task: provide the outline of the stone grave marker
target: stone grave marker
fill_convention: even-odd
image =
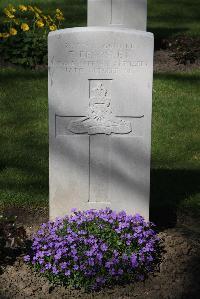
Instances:
[[[150,158],[151,136],[152,86],[153,64],[153,34],[131,29],[124,29],[112,27],[87,27],[85,28],[74,28],[55,31],[49,34],[49,104],[50,178],[50,219],[69,214],[72,208],[83,209],[93,208],[97,209],[109,207],[118,211],[124,210],[130,213],[139,213],[148,219],[149,215]]]
[[[147,15],[147,0],[88,0],[88,26],[112,26],[124,28],[131,28],[146,31]]]

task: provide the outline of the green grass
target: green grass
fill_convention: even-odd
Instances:
[[[166,38],[180,34],[185,34],[193,36],[199,36],[200,28],[200,23],[199,19],[200,13],[200,4],[199,0],[173,0],[169,1],[163,0],[148,0],[148,31],[155,33],[155,38],[158,40],[162,38]]]
[[[180,34],[199,35],[200,27],[199,17],[200,15],[200,6],[199,0],[173,0],[169,1],[163,0],[148,0],[148,30],[154,33],[157,40]],[[11,3],[15,5],[24,4],[33,4],[37,5],[42,8],[44,12],[51,13],[57,8],[61,8],[66,18],[64,23],[64,27],[81,26],[86,26],[87,6],[87,0],[18,0],[0,0],[0,9],[4,8],[7,4]]]
[[[0,71],[0,104],[1,108],[0,113],[0,125],[1,129],[0,142],[1,146],[0,151],[0,199],[1,205],[24,205],[22,204],[42,205],[47,202],[48,194],[48,127],[47,120],[48,116],[47,111],[47,77],[46,72],[32,72],[9,69]]]
[[[184,210],[190,210],[196,214],[200,214],[200,154],[199,147],[200,143],[199,124],[200,107],[199,105],[200,83],[200,72],[196,71],[191,73],[157,74],[154,77],[153,118],[152,147],[152,161],[151,184],[151,214],[152,218],[161,223],[168,221],[172,223],[176,221],[177,208]]]
[[[200,155],[198,147],[200,143],[199,128],[199,116],[200,72],[196,71],[191,73],[155,74],[154,81],[153,122],[152,147],[151,199],[151,214],[153,219],[162,220],[164,216],[169,218],[175,216],[177,207],[184,207],[200,211],[200,186],[199,182],[200,172]],[[1,129],[0,144],[0,206],[45,206],[48,202],[48,129],[47,76],[46,72],[39,72],[9,69],[3,69],[0,73],[0,107],[0,125]]]

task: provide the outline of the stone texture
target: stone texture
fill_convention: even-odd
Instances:
[[[125,210],[129,213],[139,213],[148,219],[149,215],[149,184],[150,162],[151,128],[153,55],[153,34],[134,30],[111,28],[93,28],[88,27],[60,30],[49,34],[49,116],[50,124],[49,128],[50,144],[50,219],[70,213],[71,208],[85,209],[92,208],[104,208],[108,206],[115,210]]]
[[[88,26],[111,26],[111,27],[115,26],[123,28],[129,28],[146,31],[147,15],[147,0],[88,0]]]

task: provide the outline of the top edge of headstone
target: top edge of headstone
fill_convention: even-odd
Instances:
[[[116,27],[129,28],[146,31],[147,21],[147,0],[88,0],[87,17],[87,26],[103,26]]]
[[[83,32],[81,33],[88,32],[120,32],[133,33],[136,35],[145,36],[151,38],[153,38],[153,33],[139,30],[127,28],[109,27],[98,27],[92,26],[94,27],[77,27],[61,29],[53,31],[50,32],[48,36],[51,37],[67,33],[74,33]]]

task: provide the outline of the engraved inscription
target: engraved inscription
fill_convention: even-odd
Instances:
[[[106,83],[110,88],[111,86],[112,80],[89,80],[89,98],[90,96],[89,107],[86,116],[76,120],[70,122],[68,129],[73,133],[78,134],[88,133],[88,135],[103,134],[109,135],[112,134],[127,134],[132,132],[132,127],[130,122],[126,121],[115,116],[112,111],[111,104],[111,91],[104,87]]]
[[[64,53],[65,57],[61,60],[57,59],[54,61],[53,68],[64,69],[68,73],[80,75],[85,73],[98,74],[116,74],[116,75],[125,73],[127,74],[131,74],[138,70],[143,69],[147,67],[147,63],[138,53],[135,44],[132,42],[127,42],[122,43],[119,39],[115,39],[110,42],[103,42],[102,44],[96,45],[88,42],[84,42],[66,41],[64,44]]]

